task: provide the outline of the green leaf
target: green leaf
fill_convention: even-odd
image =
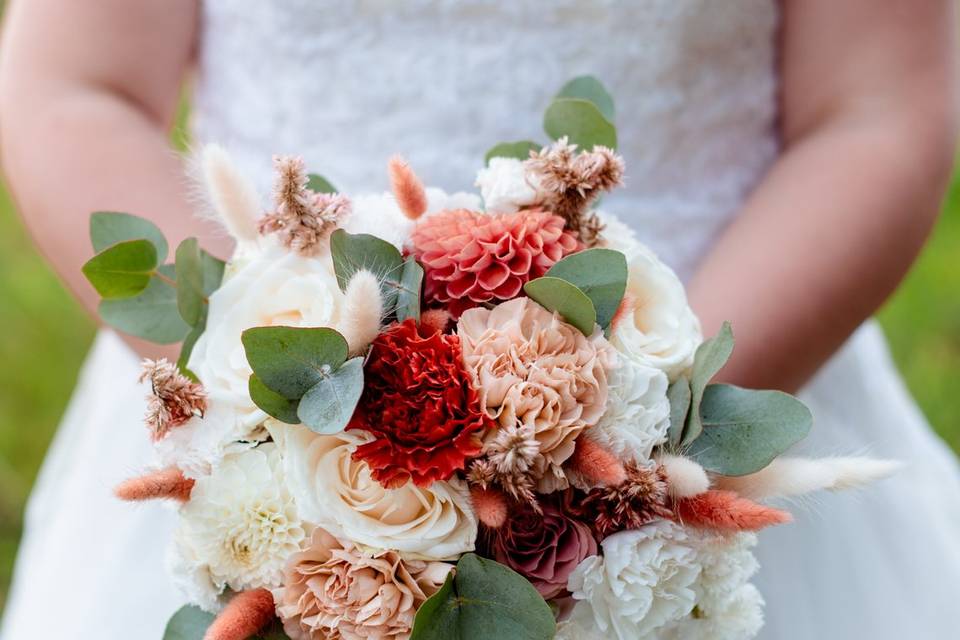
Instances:
[[[779,391],[761,391],[745,389],[730,385],[714,384],[706,388],[700,408],[703,431],[685,453],[709,471],[728,476],[739,476],[757,472],[808,434],[812,424],[812,414],[802,402],[790,395]]]
[[[615,108],[613,98],[598,79],[589,75],[575,77],[563,86],[556,98],[577,98],[586,100],[594,104],[605,118],[612,123],[615,119]]]
[[[329,375],[325,377],[307,392],[301,400],[297,412],[300,421],[312,431],[322,434],[338,433],[346,428],[353,414],[362,393],[364,381],[363,372],[363,357],[356,357],[347,361]]]
[[[680,446],[691,401],[691,390],[689,381],[686,377],[681,377],[668,387],[667,396],[670,403],[670,422],[668,432],[668,442],[675,447]]]
[[[420,320],[421,304],[421,288],[424,275],[424,270],[412,256],[408,256],[404,262],[400,280],[400,288],[398,292],[396,307],[397,320],[401,322],[412,317],[418,324]]]
[[[193,350],[198,340],[205,330],[207,311],[206,306],[202,313],[202,317],[196,326],[192,327],[184,338],[181,347],[177,362],[177,367],[188,377],[198,382],[194,373],[188,369],[188,363]]]
[[[605,329],[609,326],[623,298],[626,288],[628,273],[627,261],[622,253],[609,249],[595,248],[579,252],[568,256],[556,263],[546,272],[546,276],[559,278],[572,284],[589,297],[595,308],[598,324]]]
[[[177,300],[179,312],[186,323],[192,327],[197,326],[201,319],[206,302],[206,297],[204,291],[203,270],[199,245],[196,238],[189,238],[182,241],[175,252],[176,266]]]
[[[307,188],[318,193],[326,193],[328,194],[337,193],[337,190],[327,179],[320,175],[310,173],[312,174],[308,174],[308,181]]]
[[[566,136],[570,143],[577,144],[581,150],[590,151],[595,146],[600,145],[615,149],[617,145],[617,136],[615,127],[592,102],[577,98],[557,98],[548,108],[544,117],[544,129],[553,140]]]
[[[528,580],[497,562],[469,553],[459,560],[455,572],[450,574],[441,589],[425,602],[417,612],[410,640],[488,640],[492,638],[515,640],[551,640],[556,632],[556,624],[551,609]]]
[[[99,253],[109,247],[128,240],[145,239],[151,242],[156,250],[158,264],[164,264],[168,253],[168,244],[163,234],[155,224],[146,219],[126,213],[114,212],[96,212],[91,215],[90,222],[90,232],[91,242],[95,253]]]
[[[370,271],[376,275],[381,283],[381,290],[384,297],[384,310],[389,314],[396,308],[398,293],[403,287],[401,282],[404,266],[403,256],[393,245],[370,234],[350,234],[341,229],[336,229],[331,236],[330,245],[334,268],[340,288],[344,291],[353,274],[362,269]]]
[[[255,374],[249,377],[248,388],[250,397],[257,406],[269,415],[287,424],[301,424],[298,415],[298,400],[290,400],[266,387]]]
[[[248,361],[257,377],[270,389],[288,399],[299,399],[320,381],[330,375],[346,360],[348,353],[347,343],[341,334],[331,328],[304,328],[278,326],[250,328],[242,333],[242,341]]]
[[[513,158],[521,160],[525,160],[529,158],[532,151],[539,151],[543,146],[527,139],[522,141],[500,143],[491,148],[486,154],[484,160],[485,165],[488,165],[491,159],[495,157]]]
[[[548,310],[558,312],[564,320],[578,329],[585,335],[590,337],[593,333],[598,315],[590,298],[574,285],[559,278],[546,276],[527,282],[523,291],[532,299]]]
[[[104,250],[89,260],[82,268],[83,273],[101,296],[106,299],[132,298],[144,291],[150,282],[151,275],[158,265],[156,249],[150,241],[143,239],[120,242]]]
[[[699,346],[696,352],[690,381],[691,393],[691,403],[681,443],[683,445],[688,445],[701,435],[702,427],[699,409],[705,388],[710,381],[724,366],[732,353],[734,346],[734,340],[730,324],[725,322],[716,336],[706,341]]]
[[[193,605],[183,607],[176,612],[167,624],[162,640],[202,640],[207,629],[212,623],[215,618],[214,614],[208,613]]]
[[[177,306],[176,289],[168,283],[155,275],[141,294],[135,297],[115,300],[103,300],[99,306],[99,314],[105,323],[125,333],[159,344],[172,344],[182,341],[191,329],[182,319]],[[158,267],[158,272],[171,281],[175,279],[175,270],[172,264]]]
[[[208,298],[221,286],[225,269],[226,263],[216,257],[201,249],[200,251],[201,261],[201,266],[203,274],[203,293]]]

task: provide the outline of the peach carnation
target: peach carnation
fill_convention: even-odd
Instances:
[[[428,217],[418,223],[411,235],[413,254],[425,269],[424,295],[427,303],[440,302],[457,317],[464,310],[485,302],[514,299],[528,280],[541,276],[561,258],[581,248],[575,234],[564,229],[564,219],[541,209],[527,209],[512,213],[492,215],[462,209],[442,212]]]
[[[466,311],[459,320],[458,329],[465,363],[479,390],[483,407],[505,430],[520,425],[531,429],[539,448],[530,470],[539,481],[540,491],[550,491],[567,485],[561,466],[573,453],[575,440],[584,429],[596,424],[603,413],[607,399],[607,369],[611,364],[611,349],[599,329],[589,338],[530,299],[518,298],[491,309],[477,308]]]
[[[308,547],[292,556],[285,571],[283,586],[274,592],[277,613],[283,622],[285,633],[293,640],[387,640],[407,638],[412,628],[416,611],[423,602],[441,587],[453,565],[445,563],[401,559],[396,551],[381,551],[371,555],[363,552],[351,543],[339,541],[326,531],[317,528]]]

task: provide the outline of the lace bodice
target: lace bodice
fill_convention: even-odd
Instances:
[[[394,153],[403,153],[426,182],[450,190],[470,188],[487,149],[497,142],[524,139],[546,140],[540,118],[551,97],[569,77],[590,73],[602,79],[616,99],[620,149],[627,162],[627,187],[604,202],[683,275],[689,272],[776,155],[774,41],[777,13],[775,0],[510,0],[282,0],[205,0],[197,106],[197,136],[226,145],[248,172],[266,186],[269,182],[271,153],[296,153],[346,193],[386,188],[385,160]]]

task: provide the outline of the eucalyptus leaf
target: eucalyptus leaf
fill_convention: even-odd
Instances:
[[[410,640],[488,640],[492,638],[515,640],[551,640],[556,634],[556,623],[551,609],[528,580],[497,562],[469,553],[463,556],[440,590],[422,604],[416,615]]]
[[[83,265],[82,270],[87,279],[104,299],[130,298],[143,292],[150,283],[151,276],[158,265],[156,247],[149,241],[144,239],[123,241],[107,248],[92,258]]]
[[[728,476],[740,476],[757,472],[808,434],[812,424],[812,414],[802,402],[788,394],[777,391],[757,391],[724,384],[708,385],[704,393],[700,410],[703,427],[702,434],[688,448],[685,454],[695,460],[708,471]]]
[[[730,324],[725,322],[716,336],[702,343],[697,349],[690,379],[691,395],[691,403],[681,443],[687,445],[694,441],[701,434],[702,428],[699,409],[705,388],[710,381],[724,366],[732,353],[734,346],[734,340]]]
[[[299,424],[298,409],[299,401],[288,399],[266,387],[256,375],[251,375],[248,382],[248,389],[251,399],[256,405],[270,416],[288,424]]]
[[[590,298],[596,310],[596,321],[604,330],[609,326],[623,298],[626,288],[628,273],[627,261],[622,253],[610,249],[594,248],[569,255],[556,263],[546,272],[546,276],[559,278],[574,285]]]
[[[192,327],[197,326],[200,322],[206,302],[206,298],[204,290],[204,277],[199,245],[196,238],[187,238],[178,246],[175,253],[176,263],[176,276],[178,309],[185,322]]]
[[[691,391],[689,379],[680,376],[668,389],[667,394],[670,405],[670,422],[668,432],[668,443],[677,448],[681,442],[691,401]]]
[[[327,179],[320,175],[310,173],[312,174],[308,174],[308,179],[307,188],[318,193],[326,193],[328,194],[337,193],[337,190]]]
[[[362,269],[368,270],[376,275],[381,283],[385,311],[389,314],[396,308],[398,293],[403,287],[401,282],[404,266],[403,256],[393,245],[370,234],[350,234],[341,229],[336,229],[331,236],[330,246],[334,269],[341,290],[345,291],[348,284],[354,273]]]
[[[500,143],[491,148],[486,154],[484,160],[485,165],[489,164],[491,159],[495,157],[513,158],[520,160],[525,160],[529,158],[532,151],[539,151],[543,146],[539,144],[528,140]]]
[[[605,118],[611,122],[615,122],[615,108],[613,98],[600,81],[593,76],[586,75],[577,77],[569,81],[560,91],[557,95],[558,98],[578,98],[586,100],[594,104]]]
[[[402,322],[410,317],[419,323],[421,310],[421,289],[424,276],[424,270],[412,256],[408,256],[404,262],[400,280],[400,288],[398,292],[396,307],[397,321]]]
[[[560,278],[544,276],[528,282],[524,285],[524,291],[527,296],[538,303],[549,311],[555,311],[561,315],[565,321],[577,328],[586,336],[591,336],[594,331],[597,319],[597,314],[593,304],[589,297],[574,285]]]
[[[356,357],[347,361],[329,375],[323,378],[301,398],[297,412],[298,420],[312,431],[322,434],[331,434],[341,432],[347,427],[362,394],[364,382],[362,357]]]
[[[578,145],[581,150],[589,151],[599,144],[615,150],[617,143],[617,136],[615,127],[592,102],[578,98],[557,98],[551,104],[544,115],[544,130],[554,140],[567,136],[569,142]]]
[[[206,631],[215,618],[214,614],[206,612],[198,607],[189,605],[178,610],[167,623],[162,640],[203,640]]]
[[[193,350],[198,340],[205,330],[207,311],[205,307],[202,312],[202,317],[196,326],[191,327],[189,331],[183,340],[177,362],[178,369],[183,373],[195,381],[197,381],[194,373],[188,369],[188,363]]]
[[[201,259],[201,266],[203,274],[203,293],[208,298],[221,286],[226,265],[224,261],[216,257],[201,249],[200,251]]]
[[[168,243],[160,229],[152,222],[144,218],[125,213],[100,211],[92,214],[89,223],[91,242],[95,253],[100,253],[105,249],[114,245],[128,240],[145,239],[151,242],[156,250],[158,264],[163,264],[167,258],[168,250]]]
[[[99,314],[105,323],[125,333],[159,344],[173,344],[182,341],[190,331],[190,327],[183,321],[178,310],[176,290],[168,281],[175,281],[175,270],[172,264],[158,267],[158,272],[164,276],[166,280],[153,276],[145,290],[136,297],[112,300],[103,300],[98,307]]]
[[[331,328],[305,328],[276,326],[251,328],[243,332],[241,337],[248,361],[253,371],[263,384],[275,392],[290,400],[299,399],[320,381],[327,377],[346,360],[348,353],[347,343],[341,334]]]

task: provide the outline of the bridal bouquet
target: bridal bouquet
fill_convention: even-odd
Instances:
[[[779,457],[811,428],[811,413],[791,395],[710,383],[732,352],[730,327],[705,342],[679,279],[615,217],[597,209],[598,197],[621,184],[625,164],[617,154],[612,101],[595,79],[584,77],[567,84],[550,106],[544,122],[552,144],[514,143],[495,146],[476,179],[482,197],[427,188],[399,157],[387,164],[393,193],[346,196],[293,157],[276,157],[272,204],[267,210],[221,148],[206,147],[197,164],[211,210],[236,241],[236,252],[225,264],[186,239],[167,265],[168,243],[152,223],[123,213],[96,213],[90,222],[95,255],[83,269],[103,298],[100,315],[112,327],[161,343],[184,342],[179,362],[145,360],[142,378],[150,387],[146,425],[160,464],[116,488],[123,499],[171,498],[177,502],[179,522],[170,553],[172,574],[190,604],[173,615],[166,640],[310,639],[446,639],[751,638],[762,625],[762,598],[753,584],[755,531],[790,520],[789,513],[760,503],[766,498],[855,485],[888,472],[888,462],[846,458],[815,460]]]

